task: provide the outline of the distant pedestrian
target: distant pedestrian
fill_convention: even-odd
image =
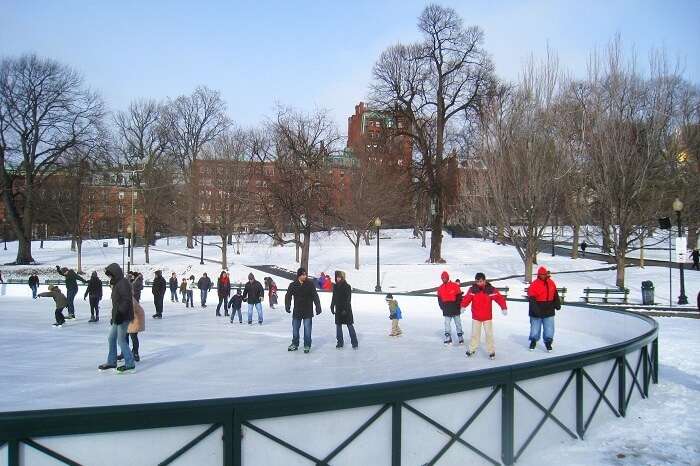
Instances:
[[[252,324],[253,308],[257,309],[258,323],[263,324],[263,311],[261,302],[264,298],[264,289],[261,283],[257,281],[252,273],[249,273],[247,282],[244,288],[243,295],[243,301],[248,302],[248,325]]]
[[[451,325],[453,321],[458,339],[458,344],[464,344],[462,324],[460,314],[460,303],[462,295],[461,289],[457,283],[450,281],[448,271],[442,271],[441,278],[442,283],[437,290],[437,295],[438,303],[444,318],[444,328],[445,336],[443,344],[452,344],[451,329]]]
[[[335,271],[335,284],[333,287],[333,293],[330,307],[331,313],[335,315],[336,333],[337,343],[336,348],[343,348],[344,342],[342,326],[347,325],[352,347],[352,349],[358,349],[358,341],[354,327],[354,321],[351,302],[352,294],[352,288],[345,279],[345,273],[341,271]]]
[[[163,303],[166,290],[166,283],[161,270],[155,271],[155,275],[152,286],[152,292],[154,301],[155,313],[152,317],[158,319],[162,319],[163,307]],[[175,281],[177,284],[177,280],[175,277]]]
[[[89,297],[91,317],[88,322],[99,322],[99,305],[103,295],[103,287],[102,282],[99,278],[96,271],[93,271],[83,298]]]
[[[555,311],[561,308],[561,304],[557,289],[555,282],[551,279],[549,271],[544,266],[540,266],[537,272],[537,279],[532,282],[528,289],[530,328],[530,343],[529,350],[534,350],[543,329],[543,338],[547,351],[551,353],[555,326],[554,323]]]
[[[63,315],[63,309],[67,306],[68,302],[66,298],[57,286],[52,285],[47,289],[50,291],[39,293],[37,297],[50,297],[54,299],[55,305],[55,323],[52,325],[56,327],[61,327],[65,321],[65,317]]]
[[[206,307],[207,296],[209,291],[212,287],[212,283],[211,279],[207,275],[207,273],[203,273],[203,276],[198,280],[197,285],[200,291],[200,295],[201,307]]]
[[[588,246],[586,242],[584,241],[580,243],[581,255],[582,259],[583,258],[585,257],[585,253],[586,249]]]
[[[700,252],[697,248],[693,250],[691,254],[692,262],[693,262],[692,269],[696,270],[700,270]]]
[[[195,279],[194,275],[190,275],[188,283],[187,281],[186,296],[186,307],[194,307],[193,301],[194,289],[196,288]]]
[[[168,283],[171,294],[171,302],[179,302],[178,297],[178,280],[175,272],[173,272],[170,278]]]
[[[64,277],[67,290],[67,302],[68,314],[67,319],[74,319],[75,317],[74,299],[78,291],[78,286],[77,281],[79,280],[84,283],[87,282],[73,270],[66,267],[61,267],[57,265],[56,268],[57,272]]]
[[[143,275],[135,271],[130,272],[132,285],[133,295],[137,302],[140,302],[141,297],[141,293],[144,287],[144,282]]]
[[[187,302],[187,292],[188,284],[186,278],[183,277],[180,286],[179,290],[181,294],[183,304],[186,304],[186,307],[188,307]]]
[[[311,348],[312,340],[312,319],[314,315],[314,305],[317,316],[322,312],[319,298],[316,289],[311,281],[307,279],[307,271],[303,268],[297,269],[297,279],[293,281],[289,284],[285,298],[285,309],[287,313],[292,312],[292,342],[288,347],[288,351],[296,351],[299,346],[299,332],[302,322],[304,327],[304,353],[309,353]],[[291,306],[292,298],[294,302],[293,312]]]
[[[274,309],[276,304],[278,303],[278,289],[276,284],[271,277],[265,277],[264,280],[265,286],[268,290],[268,297],[270,308]]]
[[[39,278],[36,272],[32,272],[28,280],[28,284],[30,288],[32,291],[32,295],[33,299],[37,299],[37,293],[39,285]]]
[[[388,306],[389,310],[389,318],[391,321],[391,330],[389,336],[400,336],[402,333],[398,321],[402,319],[402,313],[397,301],[394,299],[393,295],[390,293],[386,295],[385,300]]]
[[[242,317],[241,310],[243,299],[241,289],[242,288],[238,287],[236,293],[231,299],[229,303],[229,307],[231,308],[230,321],[232,324],[236,314],[238,315],[239,323],[242,323]]]
[[[106,267],[105,273],[110,279],[110,284],[112,288],[111,296],[112,306],[112,314],[110,331],[108,339],[109,347],[107,362],[97,367],[102,370],[117,368],[117,345],[119,345],[125,360],[125,364],[117,369],[119,372],[123,372],[134,369],[135,365],[133,355],[126,341],[129,323],[134,319],[133,302],[134,302],[130,282],[124,276],[123,272],[117,263],[113,263]]]
[[[220,309],[223,303],[225,313],[225,317],[229,315],[228,306],[228,300],[230,295],[231,287],[229,276],[226,271],[222,271],[217,281],[217,294],[219,299],[218,304],[216,310],[216,316],[221,316]]]
[[[507,315],[507,304],[505,299],[496,288],[486,281],[485,273],[478,272],[475,276],[475,284],[469,288],[461,303],[461,308],[465,308],[471,304],[472,308],[472,332],[469,347],[465,354],[469,357],[473,355],[479,347],[482,329],[483,327],[486,337],[486,344],[488,353],[490,359],[495,359],[495,347],[493,334],[492,309],[492,304],[494,300],[501,308],[503,315]]]

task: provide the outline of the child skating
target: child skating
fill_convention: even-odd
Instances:
[[[399,326],[399,321],[402,317],[400,308],[397,301],[393,297],[391,293],[387,294],[385,299],[389,308],[390,313],[389,317],[391,321],[391,331],[389,336],[399,336],[403,333]]]
[[[493,335],[492,312],[492,302],[495,301],[501,307],[503,315],[507,315],[507,305],[504,298],[497,289],[487,282],[483,273],[477,273],[475,277],[475,284],[470,287],[467,293],[462,300],[461,307],[465,308],[472,303],[472,332],[469,347],[465,354],[470,358],[476,351],[480,343],[482,326],[486,335],[486,344],[490,359],[495,359],[495,348]]]
[[[243,298],[241,288],[237,288],[236,294],[232,296],[232,297],[229,303],[229,307],[231,308],[230,321],[232,324],[234,321],[234,317],[238,314],[239,323],[242,323],[242,313],[241,311]]]
[[[40,293],[39,292],[38,297],[50,297],[54,299],[55,305],[55,322],[52,326],[58,327],[62,327],[66,319],[63,315],[63,309],[67,307],[68,303],[66,296],[60,291],[59,287],[53,285],[48,287],[49,291]]]
[[[464,344],[462,325],[460,313],[460,302],[462,299],[462,292],[460,286],[455,282],[450,281],[448,272],[442,271],[441,278],[442,283],[437,290],[437,294],[438,302],[444,318],[444,330],[445,334],[444,345],[452,343],[451,329],[453,321],[458,339],[458,344]]]

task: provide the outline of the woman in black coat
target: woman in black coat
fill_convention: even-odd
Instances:
[[[347,325],[353,349],[358,349],[358,342],[354,326],[354,322],[351,303],[351,297],[352,293],[351,286],[345,281],[345,273],[341,271],[335,271],[335,284],[333,288],[333,293],[330,307],[332,312],[335,316],[336,331],[337,343],[336,348],[341,349],[344,345],[344,341],[343,336],[342,325]]]

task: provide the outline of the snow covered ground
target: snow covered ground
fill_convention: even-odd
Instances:
[[[442,319],[433,298],[399,296],[406,318],[400,323],[406,335],[394,340],[388,336],[388,312],[381,296],[356,294],[353,303],[361,349],[352,351],[346,334],[346,348],[337,351],[328,294],[322,294],[323,313],[314,320],[314,340],[311,354],[287,353],[291,332],[289,314],[265,308],[265,325],[232,324],[214,316],[215,295],[210,295],[209,308],[190,310],[166,300],[163,321],[147,320],[147,331],[141,335],[141,362],[132,376],[120,376],[112,372],[99,373],[95,367],[106,359],[108,311],[104,310],[99,324],[87,324],[88,305],[77,299],[77,319],[60,329],[52,329],[53,302],[44,298],[33,302],[25,285],[0,286],[0,394],[0,411],[54,407],[99,405],[113,401],[113,393],[120,393],[119,403],[226,397],[412,378],[552,357],[617,341],[629,330],[625,324],[601,324],[587,311],[566,308],[557,316],[556,353],[526,352],[527,314],[524,304],[511,302],[508,317],[495,313],[497,361],[489,361],[483,352],[471,359],[464,358],[464,347],[441,345]],[[598,464],[700,464],[700,449],[697,437],[700,423],[700,364],[692,349],[700,346],[700,319],[660,318],[660,384],[651,387],[651,399],[635,402],[627,419],[611,419],[591,430],[583,441],[554,442],[529,464],[551,463],[583,465]],[[427,250],[406,230],[383,231],[380,244],[382,289],[387,293],[437,287],[442,269],[466,282],[479,270],[494,278],[517,276],[496,282],[497,286],[511,286],[510,297],[520,297],[523,286],[522,263],[513,248],[481,240],[443,238],[445,265],[426,264]],[[357,289],[374,290],[376,244],[361,247],[361,270],[353,270],[354,249],[340,233],[316,235],[311,247],[310,274],[346,270],[349,282]],[[160,240],[151,254],[151,264],[143,264],[143,249],[137,247],[135,268],[150,278],[153,270],[198,276],[205,270],[214,278],[220,270],[218,247],[205,246],[206,265],[199,266],[198,249],[186,250],[183,239]],[[610,265],[590,259],[571,259],[540,254],[539,263],[553,270],[558,285],[568,287],[567,300],[576,301],[585,287],[615,286],[615,270],[590,271]],[[294,247],[272,247],[265,237],[249,237],[241,245],[241,255],[234,254],[235,246],[228,251],[234,281],[243,281],[251,270],[260,279],[265,275],[250,266],[273,264],[295,271]],[[75,253],[70,252],[68,242],[47,242],[44,249],[33,247],[38,266],[0,267],[5,278],[25,278],[31,270],[38,270],[41,279],[59,278],[52,269],[55,264],[75,267]],[[641,302],[640,281],[651,280],[656,284],[656,302],[669,303],[669,276],[667,267],[627,268],[630,302]],[[83,268],[102,272],[109,261],[121,264],[122,248],[112,239],[104,249],[101,240],[84,243]],[[686,293],[692,305],[700,287],[700,273],[686,269]],[[17,243],[8,243],[8,251],[0,251],[0,264],[14,260]],[[154,313],[148,288],[143,293],[147,316]],[[678,270],[672,270],[673,301],[678,295]],[[274,277],[282,291],[289,281]],[[467,336],[470,332],[468,315],[463,316]]]

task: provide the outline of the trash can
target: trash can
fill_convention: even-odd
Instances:
[[[643,305],[654,305],[654,285],[652,281],[644,281],[641,283],[642,299]]]

